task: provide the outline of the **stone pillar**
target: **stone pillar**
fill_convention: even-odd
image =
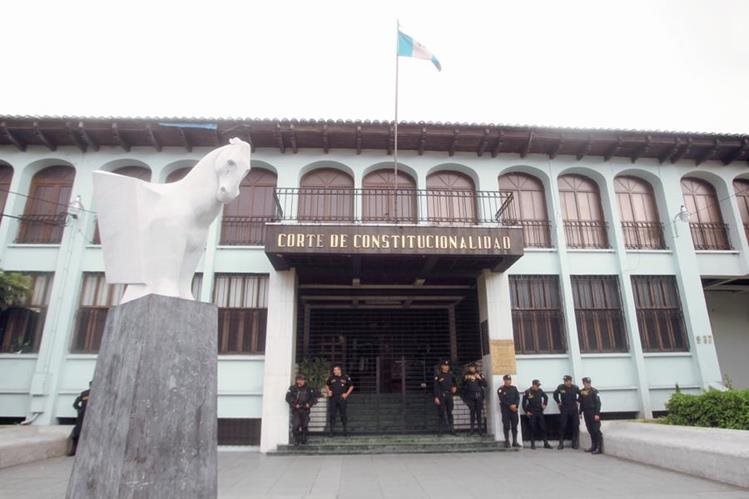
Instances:
[[[262,452],[274,451],[279,445],[289,444],[289,410],[285,400],[285,395],[294,375],[296,343],[297,301],[297,278],[295,268],[288,271],[271,272],[269,280],[267,326],[267,335],[265,354],[262,411],[262,419],[260,448]]]
[[[116,497],[191,498],[215,498],[217,494],[217,311],[216,305],[156,295],[149,295],[112,309],[108,316],[80,441],[67,492],[67,499]]]
[[[509,282],[509,275],[505,273],[496,273],[485,269],[478,278],[479,317],[482,324],[485,320],[488,331],[489,343],[493,340],[513,340],[512,317]],[[507,374],[513,375],[513,384],[515,384],[516,372],[508,372],[496,373],[492,372],[492,355],[488,352],[482,360],[489,387],[488,412],[487,416],[489,431],[493,433],[495,440],[504,440],[498,399],[496,391],[502,383],[502,375]],[[518,441],[522,443],[521,425],[518,424]]]

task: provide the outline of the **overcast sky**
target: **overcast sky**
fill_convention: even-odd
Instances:
[[[739,0],[499,1],[482,2],[462,1],[216,1],[15,1],[4,2],[0,15],[4,43],[0,69],[0,114],[115,116],[185,116],[282,118],[393,119],[396,19],[400,19],[403,30],[432,50],[443,65],[441,74],[426,60],[400,59],[400,120],[447,121],[749,133],[749,2]]]

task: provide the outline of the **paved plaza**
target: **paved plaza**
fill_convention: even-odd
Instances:
[[[434,455],[366,455],[311,457],[303,456],[265,456],[256,452],[219,451],[219,497],[223,499],[256,498],[480,498],[484,499],[502,496],[524,498],[553,497],[595,498],[608,497],[648,497],[749,498],[748,490],[605,456],[591,456],[580,451],[524,450],[520,452]],[[0,499],[52,499],[64,497],[67,480],[73,462],[72,458],[57,458],[0,470]]]

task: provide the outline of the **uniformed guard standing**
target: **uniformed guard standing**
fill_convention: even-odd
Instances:
[[[578,405],[579,389],[576,385],[572,384],[572,377],[566,374],[563,379],[563,384],[558,385],[552,396],[560,409],[560,436],[558,449],[564,449],[564,438],[569,427],[571,427],[572,433],[572,448],[577,449],[579,445],[579,418]]]
[[[326,381],[328,401],[328,409],[329,431],[330,436],[334,436],[334,431],[336,419],[336,415],[340,414],[344,435],[348,435],[347,422],[347,414],[346,412],[347,400],[354,388],[350,376],[343,374],[341,365],[334,365],[331,371],[331,374]]]
[[[603,437],[600,428],[600,417],[601,403],[598,390],[592,387],[590,377],[582,377],[583,388],[580,392],[580,410],[584,418],[587,430],[591,438],[591,448],[584,450],[593,454],[599,454],[603,453]]]
[[[306,379],[304,375],[298,374],[295,379],[295,384],[291,385],[288,390],[285,399],[292,411],[292,432],[295,446],[302,444],[307,444],[308,432],[308,427],[311,407],[317,403],[319,395],[318,391],[307,384]]]
[[[454,435],[453,416],[453,396],[457,391],[456,382],[453,375],[450,371],[450,364],[448,360],[443,360],[439,366],[439,373],[435,376],[433,388],[434,403],[437,409],[439,421],[438,432],[441,434],[444,430]]]
[[[509,437],[510,429],[512,433],[512,447],[521,447],[517,440],[518,412],[518,407],[520,403],[520,396],[516,387],[511,384],[512,380],[511,375],[507,374],[503,376],[503,385],[498,388],[497,392],[502,418],[504,436],[506,449],[510,447]]]
[[[464,376],[461,386],[461,397],[468,407],[470,416],[470,434],[474,434],[475,430],[481,435],[485,434],[485,429],[482,423],[482,413],[487,385],[486,381],[482,374],[479,372],[476,364],[472,363],[468,367],[467,371]]]
[[[89,388],[81,392],[74,401],[73,407],[77,412],[77,416],[75,425],[71,433],[70,438],[72,440],[72,444],[68,453],[69,457],[75,455],[80,437],[81,432],[87,406],[90,396],[90,390],[91,382],[89,382]]]
[[[543,440],[544,448],[550,449],[551,447],[547,439],[544,411],[548,403],[548,396],[541,388],[541,382],[537,379],[533,379],[531,387],[524,392],[522,400],[522,407],[529,419],[529,425],[531,441],[531,449],[535,449],[535,441],[538,436]]]

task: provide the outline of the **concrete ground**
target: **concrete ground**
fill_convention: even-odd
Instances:
[[[219,497],[225,499],[254,498],[294,498],[303,497],[326,498],[489,498],[503,496],[525,498],[552,497],[598,498],[603,497],[648,497],[749,498],[749,490],[739,488],[606,456],[591,456],[579,450],[525,450],[507,453],[399,455],[309,456],[265,456],[255,452],[219,451]],[[0,498],[27,499],[48,499],[63,498],[73,458],[55,458],[44,461],[16,466],[0,470]]]

